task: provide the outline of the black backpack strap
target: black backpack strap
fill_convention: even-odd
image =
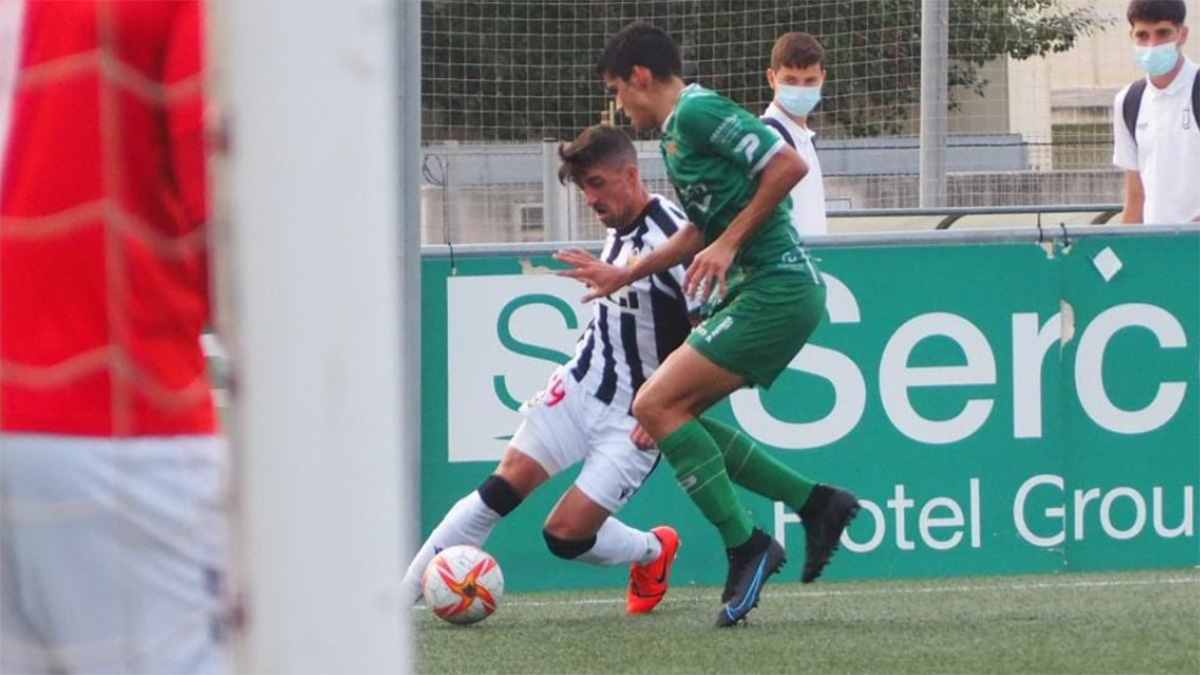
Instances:
[[[1192,93],[1192,112],[1197,124],[1197,127],[1200,128],[1200,70],[1198,70],[1193,84]]]
[[[770,117],[765,116],[760,118],[764,123],[777,131],[789,146],[795,149],[796,145],[791,135],[780,121]]]
[[[1137,143],[1136,130],[1140,108],[1147,84],[1146,79],[1140,79],[1130,85],[1123,102],[1123,108],[1122,112],[1125,125],[1129,132],[1135,144]]]

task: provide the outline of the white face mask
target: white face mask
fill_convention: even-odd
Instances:
[[[1179,48],[1177,43],[1166,43],[1155,46],[1135,47],[1135,59],[1150,77],[1160,77],[1169,73],[1177,65],[1179,57]]]
[[[776,98],[781,107],[789,113],[799,117],[804,117],[810,114],[821,101],[821,86],[811,87],[779,84],[777,89]]]

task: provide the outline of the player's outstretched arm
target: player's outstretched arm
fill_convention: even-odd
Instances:
[[[602,261],[586,251],[576,248],[561,250],[553,256],[556,260],[571,265],[572,269],[558,271],[556,274],[581,281],[593,289],[583,298],[584,302],[607,296],[640,279],[665,271],[690,259],[704,247],[704,236],[692,223],[681,228],[664,243],[632,266],[621,268]]]

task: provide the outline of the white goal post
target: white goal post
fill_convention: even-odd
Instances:
[[[412,20],[415,3],[374,0],[279,2],[213,0],[209,3],[210,51],[214,97],[227,147],[216,163],[218,292],[223,336],[233,360],[231,428],[238,529],[235,580],[247,617],[238,637],[239,670],[252,673],[411,672],[408,608],[397,607],[393,597],[415,530],[412,501],[419,403],[419,321],[419,248],[409,235],[413,210],[419,158],[402,153],[404,145],[419,147],[419,56],[407,48],[419,44],[419,14]]]

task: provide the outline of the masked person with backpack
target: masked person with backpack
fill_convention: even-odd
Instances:
[[[1131,0],[1127,13],[1135,48],[1135,59],[1148,76],[1123,89],[1116,97],[1114,108],[1114,164],[1126,171],[1124,223],[1173,224],[1200,221],[1200,67],[1181,52],[1188,40],[1189,29],[1185,24],[1187,7],[1184,0]]]

